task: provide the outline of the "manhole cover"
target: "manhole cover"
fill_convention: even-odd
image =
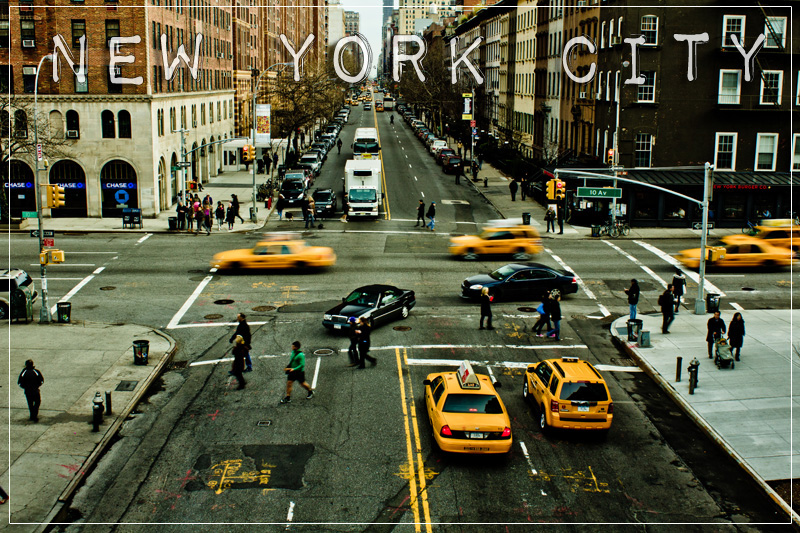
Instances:
[[[313,352],[313,355],[320,356],[330,356],[335,354],[334,350],[326,348],[322,348],[324,349],[318,349]]]
[[[257,306],[253,308],[252,307],[252,311],[257,312],[263,312],[275,310],[276,308],[275,306],[271,306],[267,305],[265,306]]]
[[[195,269],[191,270],[188,270],[187,273],[194,274],[201,274],[205,273],[203,270]]]
[[[257,423],[257,426],[262,427],[272,426],[271,425],[272,420],[266,420],[262,421],[258,421]]]
[[[393,330],[398,331],[408,331],[412,329],[411,327],[407,326],[397,326],[393,327]]]
[[[100,287],[100,290],[105,291],[115,290],[117,288],[114,286],[103,286],[105,287]]]
[[[520,307],[519,306],[518,311],[523,312],[535,312],[536,310],[536,308],[530,307]]]
[[[205,276],[191,276],[187,279],[190,281],[195,282],[203,281],[205,278]]]
[[[118,385],[115,390],[118,391],[133,391],[138,383],[138,381],[134,381],[122,380]]]
[[[187,367],[188,365],[188,361],[174,361],[169,365],[170,369],[182,369]]]
[[[204,316],[204,318],[208,320],[215,320],[219,319],[223,317],[223,315],[219,314],[209,314]]]
[[[214,304],[219,305],[228,305],[234,303],[234,300],[226,299],[222,299],[214,301]]]
[[[742,291],[755,291],[756,289],[748,287],[744,287],[743,286]]]

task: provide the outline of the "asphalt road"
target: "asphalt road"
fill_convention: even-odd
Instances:
[[[641,280],[640,313],[657,312],[656,300],[662,289],[655,276],[670,282],[673,270],[667,255],[698,244],[688,239],[664,239],[651,242],[544,239],[546,251],[535,260],[575,271],[586,288],[563,300],[562,340],[558,343],[531,335],[534,302],[508,302],[494,305],[496,331],[478,331],[478,307],[457,297],[462,278],[504,265],[504,260],[461,262],[447,257],[447,232],[468,232],[497,214],[463,183],[458,187],[440,171],[400,119],[389,127],[387,114],[378,115],[387,181],[388,210],[380,220],[343,225],[336,220],[305,236],[309,243],[333,246],[339,259],[333,268],[319,273],[265,272],[229,275],[209,272],[208,260],[217,251],[252,246],[258,235],[225,233],[207,236],[167,235],[58,235],[57,244],[68,252],[69,263],[49,269],[51,304],[90,277],[71,298],[75,320],[132,322],[164,329],[180,343],[175,365],[133,416],[73,502],[74,529],[87,522],[161,523],[164,531],[183,529],[182,523],[272,523],[305,531],[392,531],[398,524],[425,521],[439,524],[421,531],[463,531],[472,523],[573,523],[615,524],[614,530],[641,531],[643,523],[680,524],[683,532],[737,522],[740,530],[766,530],[742,524],[774,520],[773,508],[729,459],[719,452],[641,372],[605,370],[615,405],[614,425],[606,440],[583,434],[541,433],[521,396],[522,364],[572,354],[600,365],[631,366],[611,344],[608,328],[611,318],[628,313],[623,290],[633,276]],[[499,392],[511,415],[514,444],[508,458],[450,457],[434,450],[421,397],[426,374],[447,369],[439,360],[459,360],[489,361],[475,370],[492,374],[503,385]],[[359,372],[345,366],[347,340],[321,328],[322,313],[354,288],[374,281],[416,290],[417,304],[408,319],[376,329],[371,339],[379,365]],[[732,301],[746,309],[789,306],[789,271],[712,273],[709,278]],[[227,362],[213,363],[228,355],[235,314],[246,311],[253,330],[254,366],[245,391],[235,390]],[[280,405],[290,342],[300,339],[308,356],[306,374],[318,391],[311,401],[296,387],[291,406]],[[344,131],[342,156],[331,153],[316,186],[334,186],[341,174],[355,127],[375,119],[357,109]],[[440,203],[436,234],[412,227],[417,203],[421,194]],[[37,276],[35,240],[12,235],[13,262]],[[272,224],[279,229],[299,228],[299,222]]]

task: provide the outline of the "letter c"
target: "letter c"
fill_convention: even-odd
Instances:
[[[562,63],[564,71],[570,79],[576,83],[582,84],[590,82],[594,77],[596,70],[596,63],[592,61],[588,73],[582,77],[578,77],[570,71],[569,56],[573,48],[581,44],[587,46],[589,50],[589,53],[594,54],[596,51],[596,46],[590,39],[584,36],[577,36],[567,41],[562,57]]]

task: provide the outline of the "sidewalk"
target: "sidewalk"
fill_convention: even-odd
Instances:
[[[45,529],[40,525],[56,520],[85,475],[91,470],[126,418],[167,364],[176,349],[175,341],[164,334],[139,325],[114,325],[78,322],[67,324],[40,324],[32,322],[2,329],[1,337],[5,346],[10,346],[10,364],[5,366],[3,381],[11,388],[2,396],[10,421],[10,438],[3,440],[1,454],[11,459],[0,480],[11,498],[2,511],[10,514],[10,523],[17,524],[15,531],[39,531]],[[42,399],[38,423],[31,422],[24,393],[15,383],[26,359],[32,359],[45,380],[40,390]],[[97,391],[105,401],[105,391],[111,391],[113,414],[105,417],[98,433],[92,433],[92,401]],[[132,340],[149,340],[149,365],[134,365]]]
[[[627,315],[612,322],[611,331],[616,343],[675,400],[700,428],[729,453],[765,490],[777,502],[789,512],[789,506],[781,500],[766,482],[790,479],[793,471],[800,472],[800,432],[792,424],[792,408],[800,410],[800,402],[792,394],[793,380],[800,388],[800,340],[794,338],[794,345],[790,344],[792,320],[791,310],[754,310],[743,312],[747,333],[742,347],[740,361],[735,362],[735,369],[718,369],[707,355],[706,324],[711,315],[695,315],[685,311],[675,316],[668,335],[661,334],[662,315],[637,315],[643,322],[643,330],[650,332],[651,347],[641,347],[636,343],[627,341]],[[690,396],[688,366],[693,357],[699,361],[698,388]],[[676,380],[677,356],[683,357],[680,383]],[[728,324],[733,313],[725,310],[722,317]],[[794,522],[800,521],[800,516],[792,512]]]

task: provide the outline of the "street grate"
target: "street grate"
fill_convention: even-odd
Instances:
[[[115,290],[117,288],[114,286],[103,286],[105,287],[100,287],[100,290],[105,291]]]
[[[219,314],[209,314],[204,316],[204,319],[209,320],[215,320],[219,319],[223,317],[223,315]]]
[[[139,381],[122,380],[124,381],[120,381],[115,390],[116,391],[134,391]]]
[[[257,306],[252,308],[252,311],[257,312],[261,312],[272,311],[276,309],[276,307],[274,306],[269,305],[265,305],[263,306]]]
[[[219,305],[228,305],[234,303],[234,300],[228,299],[222,299],[214,301],[214,304]]]
[[[412,328],[408,326],[396,326],[392,328],[394,329],[392,330],[404,332],[412,329]]]
[[[270,420],[265,420],[261,421],[258,421],[257,424],[258,427],[264,427],[271,426],[272,421]]]

